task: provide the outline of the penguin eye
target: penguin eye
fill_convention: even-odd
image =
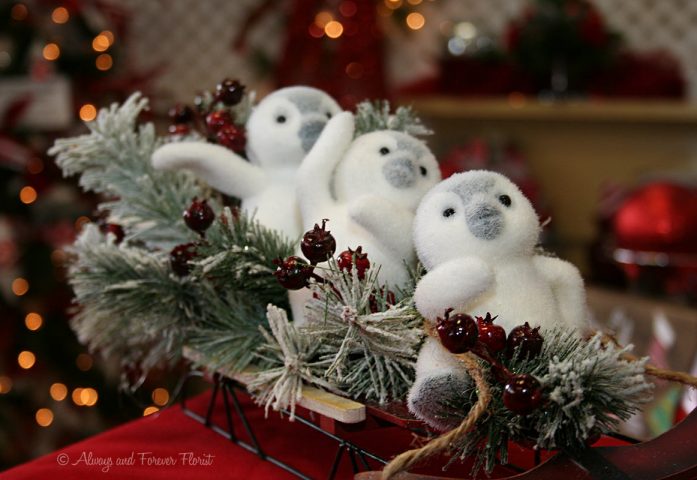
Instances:
[[[326,115],[327,119],[331,119],[332,115],[330,112],[328,112],[324,115]]]
[[[390,149],[386,147],[382,147],[381,149],[380,147],[379,153],[382,155],[386,155],[390,153]]]
[[[499,202],[505,206],[508,207],[510,206],[512,202],[510,197],[509,196],[504,194],[505,195],[500,195],[498,198]]]
[[[284,115],[278,115],[276,118],[276,122],[280,124],[282,124],[286,122],[286,116]]]
[[[427,174],[427,170],[424,166],[420,166],[419,168],[421,175],[425,177]]]
[[[455,210],[452,208],[448,208],[443,211],[443,217],[449,217],[455,214]]]

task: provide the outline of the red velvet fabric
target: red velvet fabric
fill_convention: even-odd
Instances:
[[[1,480],[40,479],[82,480],[95,478],[126,479],[140,478],[178,480],[217,478],[236,479],[288,479],[297,478],[227,440],[184,414],[178,405],[147,417],[129,423],[9,470],[0,475]],[[337,444],[330,439],[297,422],[291,422],[272,412],[265,421],[263,409],[253,406],[248,399],[243,399],[245,410],[255,432],[266,452],[284,461],[313,478],[326,478],[336,454]],[[409,448],[413,438],[409,431],[393,427],[341,433],[348,440],[388,459]],[[345,453],[336,479],[352,479],[353,475],[349,458]],[[208,393],[190,401],[189,408],[203,414],[209,398]],[[449,470],[446,474],[467,479],[468,465],[460,465]],[[218,405],[213,420],[220,426],[226,425],[222,405]],[[530,462],[532,457],[529,451],[511,452],[519,461]],[[513,470],[498,468],[492,478],[506,477],[513,474]],[[234,420],[235,430],[240,438],[247,439],[240,421]],[[422,471],[437,474],[443,462],[435,461],[433,467]],[[100,461],[113,463],[109,466],[96,464]],[[191,465],[196,458],[203,463]],[[378,465],[372,461],[371,466],[377,469]],[[129,465],[115,464],[124,461]]]

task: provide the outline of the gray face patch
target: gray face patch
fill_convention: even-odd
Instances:
[[[421,142],[417,140],[400,136],[397,136],[397,148],[402,151],[406,151],[412,154],[414,158],[420,158],[428,153],[428,150],[425,145]]]
[[[494,178],[479,178],[476,179],[464,181],[454,187],[450,190],[461,198],[464,205],[467,205],[475,194],[483,194],[489,192],[494,188],[495,182]]]
[[[326,124],[325,122],[317,120],[313,120],[308,122],[303,123],[298,133],[299,139],[300,137],[302,147],[305,152],[309,152],[313,145],[314,145]]]
[[[389,184],[398,189],[403,189],[411,187],[416,182],[416,170],[411,159],[402,157],[390,160],[383,165],[382,172]]]
[[[477,238],[484,240],[492,240],[498,237],[501,233],[503,229],[503,220],[501,212],[497,208],[485,203],[480,203],[473,205],[468,205],[465,212],[466,222],[471,233]]]
[[[310,112],[318,112],[322,104],[322,97],[318,94],[307,92],[296,92],[288,95],[289,101],[295,105],[302,114]]]

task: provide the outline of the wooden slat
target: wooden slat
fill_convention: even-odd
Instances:
[[[343,423],[353,424],[361,422],[366,419],[366,406],[360,403],[313,387],[303,386],[301,399],[297,403],[297,405],[319,414]],[[216,372],[228,378],[231,378],[244,385],[247,385],[255,374],[254,369],[248,369],[242,372],[234,373],[229,372],[219,368]],[[205,365],[204,358],[200,352],[188,347],[184,347],[183,354],[184,358],[198,364]]]

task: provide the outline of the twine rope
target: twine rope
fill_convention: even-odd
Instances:
[[[409,450],[395,457],[382,471],[382,479],[387,480],[398,473],[406,470],[423,460],[448,448],[451,444],[464,437],[486,411],[491,399],[489,387],[484,377],[484,371],[473,355],[469,353],[455,355],[463,364],[469,375],[474,379],[478,392],[478,400],[458,427],[432,440],[421,448]]]

